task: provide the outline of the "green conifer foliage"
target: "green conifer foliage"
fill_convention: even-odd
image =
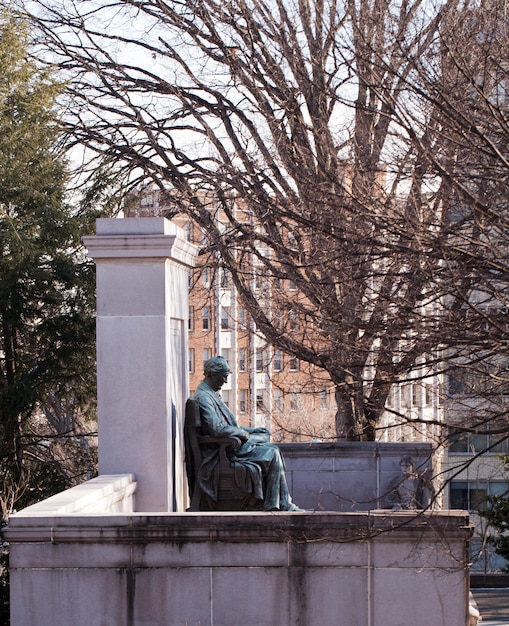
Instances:
[[[82,253],[81,241],[85,220],[66,203],[67,165],[59,149],[60,136],[56,103],[60,88],[48,73],[39,69],[29,56],[29,34],[21,21],[3,12],[0,16],[0,478],[2,515],[6,516],[13,507],[18,508],[66,486],[69,478],[53,452],[55,441],[76,436],[73,420],[66,426],[68,433],[48,420],[53,405],[67,403],[75,414],[89,399],[94,376],[93,269]]]
[[[479,511],[479,515],[487,520],[492,528],[497,531],[495,535],[489,538],[495,549],[496,553],[503,557],[508,563],[503,569],[503,571],[509,573],[509,489],[503,495],[497,496],[490,496],[488,499],[488,506],[483,510]],[[504,456],[505,469],[509,471],[509,456]]]

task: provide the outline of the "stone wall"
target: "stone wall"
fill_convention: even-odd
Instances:
[[[409,455],[414,458],[416,470],[432,469],[432,445],[425,443],[336,442],[338,443],[283,444],[279,445],[285,459],[288,479],[293,499],[300,507],[313,510],[336,511],[365,511],[384,507],[384,499],[389,481],[400,473],[399,461],[403,455]]]
[[[246,513],[198,514],[94,513],[58,514],[59,502],[53,499],[54,512],[43,503],[12,516],[6,534],[10,548],[12,626],[185,626],[388,626],[464,626],[468,602],[468,572],[466,566],[466,550],[470,530],[467,516],[461,512],[434,512],[419,515],[378,511],[358,513]]]

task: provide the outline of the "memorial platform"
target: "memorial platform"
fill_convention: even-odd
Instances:
[[[5,536],[10,545],[11,607],[11,626],[88,626],[95,623],[104,626],[180,626],[307,626],[317,624],[335,624],[339,626],[383,626],[401,624],[445,626],[466,624],[469,586],[465,559],[471,530],[466,513],[454,511],[424,513],[376,511],[353,513],[332,512],[272,513],[157,513],[129,512],[135,486],[131,476],[103,476],[12,515]]]

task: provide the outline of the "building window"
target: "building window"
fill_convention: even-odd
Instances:
[[[432,406],[433,398],[433,389],[431,384],[426,384],[425,387],[425,405],[428,406]]]
[[[208,306],[204,306],[202,310],[202,324],[203,330],[209,330],[210,328],[210,311]]]
[[[229,330],[230,322],[230,307],[222,307],[221,310],[221,330]]]
[[[258,269],[255,270],[255,276],[254,280],[256,289],[261,290],[263,287],[263,277],[262,270],[258,268]]]
[[[275,411],[282,412],[283,410],[283,393],[281,389],[275,388],[273,391],[273,408]]]
[[[299,361],[297,357],[291,357],[289,363],[289,367],[290,371],[298,371],[299,369]]]
[[[299,408],[299,398],[298,393],[294,391],[290,391],[290,410],[293,411],[297,411]]]
[[[221,397],[224,403],[229,407],[230,405],[230,391],[228,390],[222,389],[220,393],[221,393]]]
[[[208,267],[204,267],[201,271],[202,279],[202,283],[205,288],[211,287],[210,286],[210,271]]]
[[[273,369],[278,372],[282,371],[282,367],[283,361],[282,351],[279,349],[275,349],[274,352]]]
[[[228,289],[230,286],[230,277],[229,272],[225,268],[221,268],[220,273],[220,284],[221,288]]]
[[[195,352],[194,348],[190,348],[188,352],[188,368],[189,373],[193,373],[195,370]]]
[[[394,407],[394,385],[392,385],[387,396],[386,405],[388,407]]]
[[[194,330],[194,307],[192,306],[189,307],[188,325],[188,329],[190,332]]]
[[[438,383],[437,404],[440,407],[442,407],[444,402],[445,392],[445,385],[442,378],[441,378],[439,383]]]
[[[297,313],[293,310],[292,309],[289,313],[289,324],[290,330],[297,330],[298,328],[298,318]]]
[[[264,369],[264,349],[262,348],[257,348],[256,351],[256,371],[261,373]]]
[[[408,406],[408,401],[409,391],[408,384],[402,384],[399,386],[400,400],[400,404],[403,408]]]
[[[453,481],[449,482],[449,505],[451,509],[460,509],[470,511],[476,511],[481,510],[486,507],[487,501],[487,497],[491,495],[504,495],[507,491],[508,486],[507,482],[469,481]]]
[[[209,348],[204,348],[203,351],[203,361],[204,363],[211,358],[212,358],[212,350]]]
[[[229,348],[224,348],[222,349],[221,350],[221,356],[226,360],[229,365],[230,363],[231,353],[231,349]]]
[[[450,396],[488,395],[495,394],[509,394],[508,376],[507,378],[508,364],[502,359],[494,359],[489,362],[480,363],[474,367],[458,366],[451,369],[447,376],[447,394]]]
[[[420,406],[420,386],[418,383],[414,382],[410,385],[411,392],[411,396],[412,406]]]
[[[240,307],[238,311],[238,318],[239,324],[241,327],[245,327],[246,323],[246,316],[245,309],[244,307]]]
[[[239,351],[239,371],[244,372],[246,371],[247,361],[247,350],[244,348],[240,348]]]
[[[463,395],[469,392],[468,378],[467,372],[463,368],[455,367],[448,373],[447,378],[447,392],[449,396]]]
[[[247,389],[240,389],[239,396],[239,406],[240,412],[247,412],[247,401],[248,393]]]
[[[264,400],[264,394],[263,390],[256,390],[256,412],[260,412],[264,411],[264,405],[265,407]]]
[[[488,432],[481,432],[477,433],[455,433],[450,438],[449,453],[458,453],[477,454],[485,451],[489,453],[509,453],[509,442],[504,434],[491,434]]]

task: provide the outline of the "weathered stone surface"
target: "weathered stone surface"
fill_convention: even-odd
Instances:
[[[292,513],[135,513],[59,514],[58,495],[53,502],[54,510],[45,502],[12,516],[6,534],[11,549],[12,625],[65,626],[111,625],[140,626],[145,624],[219,626],[313,626],[317,624],[337,624],[341,626],[394,626],[401,624],[444,626],[464,625],[468,604],[468,571],[465,560],[470,529],[467,516],[461,512],[422,513],[377,511],[353,513],[316,512]]]
[[[135,473],[138,486],[136,497],[138,510],[166,512],[186,509],[187,504],[187,485],[184,471],[183,442],[183,407],[189,392],[187,372],[188,273],[194,262],[196,248],[186,240],[184,232],[164,218],[97,219],[96,235],[84,238],[85,246],[96,264],[97,288],[97,349],[99,474]]]
[[[279,444],[285,460],[287,477],[293,501],[302,508],[323,511],[366,511],[382,507],[385,493],[392,478],[400,473],[399,463],[402,455],[411,455],[420,471],[427,467],[431,467],[432,445],[425,443],[336,442],[338,443]]]

